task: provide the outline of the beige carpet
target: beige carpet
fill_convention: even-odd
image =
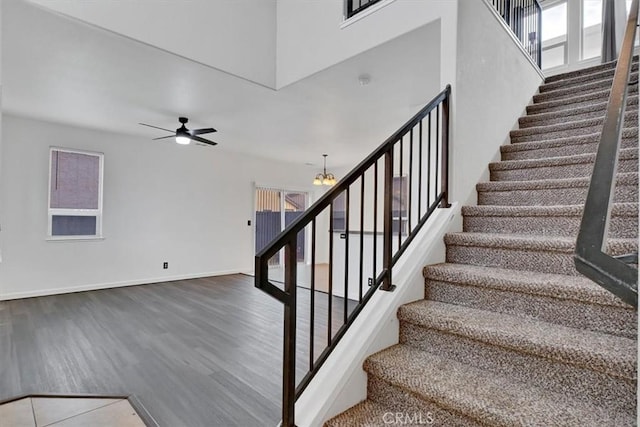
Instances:
[[[490,182],[477,184],[478,206],[463,207],[463,232],[445,235],[446,263],[425,267],[425,299],[400,307],[400,343],[371,356],[363,364],[368,376],[367,400],[326,422],[327,427],[407,425],[458,426],[636,426],[637,312],[574,270],[573,252],[615,66],[611,63],[547,79],[519,122],[521,128],[510,132],[511,144],[501,148],[502,161],[489,164]],[[630,87],[625,119],[608,245],[609,254],[638,253],[638,85]],[[638,77],[638,57],[634,59],[632,80]]]

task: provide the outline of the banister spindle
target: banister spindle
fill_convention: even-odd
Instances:
[[[285,265],[284,290],[287,294],[289,298],[288,302],[284,306],[284,341],[283,364],[283,410],[282,426],[291,427],[295,427],[295,402],[296,346],[296,319],[297,273],[296,269],[297,263],[297,235],[294,234],[293,238],[285,245]]]
[[[393,236],[392,229],[393,220],[392,216],[393,194],[393,181],[394,159],[393,151],[394,147],[392,142],[385,154],[384,198],[384,209],[383,240],[383,268],[384,276],[381,289],[385,291],[393,291],[391,269],[392,271],[392,240]]]
[[[448,177],[449,149],[449,108],[450,86],[447,86],[447,94],[442,103],[442,156],[441,171],[442,175],[441,182],[441,193],[444,195],[440,205],[441,208],[446,208],[450,207],[449,200],[449,181]]]

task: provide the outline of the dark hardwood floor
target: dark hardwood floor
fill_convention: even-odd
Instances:
[[[253,277],[241,275],[225,276],[0,302],[0,400],[28,393],[51,393],[134,394],[161,426],[173,427],[226,426],[275,426],[280,418],[282,330],[283,306],[253,286]],[[299,287],[298,379],[307,372],[308,361],[310,291]],[[315,355],[322,351],[327,339],[327,294],[315,293]],[[342,323],[344,300],[333,298],[333,334]],[[349,311],[355,304],[349,300]]]

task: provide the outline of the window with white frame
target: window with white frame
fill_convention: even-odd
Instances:
[[[102,202],[103,154],[63,148],[51,147],[50,153],[49,195],[48,214],[48,235],[50,239],[65,239],[98,238],[102,237]]]
[[[582,7],[582,19],[581,23],[582,31],[582,45],[581,59],[587,59],[601,56],[602,42],[602,0],[583,0]]]
[[[589,65],[595,65],[601,56],[602,40],[603,0],[543,0],[542,5],[542,70],[552,70],[556,71],[578,69],[583,67],[583,62]],[[616,5],[626,5],[626,13],[628,16],[631,0],[616,0]],[[639,45],[640,31],[636,35],[635,47]],[[626,26],[626,22],[615,22],[619,25]],[[616,14],[617,19],[622,18]]]
[[[548,69],[567,64],[568,60],[568,36],[567,32],[568,28],[568,13],[567,15],[568,6],[567,1],[561,1],[547,7],[543,8],[542,15],[542,69]]]

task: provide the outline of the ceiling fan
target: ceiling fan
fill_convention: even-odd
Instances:
[[[185,125],[188,121],[188,118],[179,116],[178,121],[183,125],[174,131],[167,129],[143,123],[138,123],[141,125],[170,132],[172,133],[172,135],[156,138],[153,140],[158,140],[170,138],[175,138],[177,144],[188,145],[193,141],[202,145],[204,144],[213,146],[217,145],[217,143],[198,136],[199,135],[216,132],[218,131],[213,128],[207,128],[188,130]]]

